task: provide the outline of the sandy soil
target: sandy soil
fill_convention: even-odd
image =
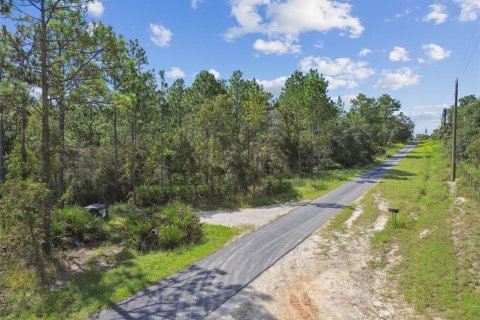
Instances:
[[[207,319],[367,319],[419,319],[399,294],[389,287],[387,276],[387,270],[400,261],[396,248],[392,248],[388,256],[388,268],[374,268],[370,265],[378,258],[372,256],[369,240],[373,233],[383,229],[388,220],[387,203],[377,195],[376,200],[379,211],[378,217],[372,225],[361,230],[356,229],[355,221],[363,212],[360,205],[346,222],[347,231],[343,233],[328,234],[323,227],[286,255],[250,284],[210,315]]]
[[[123,247],[118,245],[111,245],[106,247],[102,247],[100,251],[96,246],[92,245],[79,249],[72,249],[61,252],[59,259],[62,265],[63,271],[58,280],[53,285],[51,289],[55,291],[62,289],[73,276],[78,273],[93,267],[100,270],[106,270],[112,267],[116,264],[115,256],[119,254],[123,249]]]
[[[294,202],[282,204],[235,210],[225,211],[220,210],[201,212],[197,213],[201,216],[201,221],[210,224],[222,225],[234,227],[235,226],[241,226],[250,225],[256,228],[267,224],[309,202],[310,201],[301,201],[297,202]]]

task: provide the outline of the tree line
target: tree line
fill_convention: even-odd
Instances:
[[[457,118],[457,154],[458,160],[472,165],[480,169],[480,100],[474,95],[469,95],[459,99],[459,102]],[[440,127],[434,131],[433,135],[434,137],[442,140],[447,150],[452,150],[452,144],[453,114],[453,108],[446,108],[443,110]]]
[[[51,253],[51,231],[52,209],[69,204],[83,205],[98,201],[112,203],[130,200],[141,205],[170,201],[173,197],[192,202],[215,198],[227,198],[236,194],[261,194],[267,192],[281,192],[283,179],[292,174],[314,174],[327,169],[357,166],[368,163],[392,143],[407,141],[413,133],[414,123],[400,111],[401,103],[387,94],[375,98],[359,94],[347,109],[341,98],[334,100],[328,94],[328,81],[314,69],[306,73],[296,71],[287,80],[279,97],[273,97],[254,79],[245,79],[241,71],[235,71],[228,80],[220,80],[207,71],[199,72],[190,86],[182,78],[167,84],[164,72],[151,69],[145,52],[137,40],[128,40],[103,23],[89,22],[86,17],[86,0],[0,0],[0,15],[7,23],[1,26],[0,41],[0,174],[3,231],[13,227],[16,218],[12,214],[16,206],[23,206],[21,212],[36,213],[42,223],[35,236],[41,234],[44,252]],[[43,200],[35,205],[34,201],[25,197],[36,197]]]

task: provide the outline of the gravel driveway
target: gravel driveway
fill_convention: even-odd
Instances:
[[[200,212],[199,213],[202,222],[210,224],[221,225],[235,227],[249,225],[257,228],[267,224],[288,213],[306,204],[310,201],[306,200],[305,201],[293,202],[273,205],[251,208],[247,208],[235,210],[219,210]]]

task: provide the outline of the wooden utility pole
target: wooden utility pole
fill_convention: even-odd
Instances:
[[[458,79],[457,77],[455,84],[455,101],[453,113],[453,117],[452,138],[452,181],[454,182],[456,179],[456,160],[457,156],[456,152],[457,138],[457,119],[458,97]]]

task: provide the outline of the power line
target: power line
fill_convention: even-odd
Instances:
[[[480,41],[480,34],[477,38],[473,47],[471,47],[472,41],[475,37],[477,30],[478,26],[477,22],[473,28],[466,48],[464,54],[463,59],[462,59],[465,64],[463,69],[461,73],[461,77],[464,77],[463,76],[470,65],[472,59],[475,52]],[[468,59],[468,61],[466,61],[466,59],[471,48],[472,48],[472,50]]]
[[[464,55],[462,59],[462,60],[464,63],[467,56],[467,54],[470,48],[470,43],[471,45],[472,39],[473,39],[477,29],[478,24],[475,24],[472,30],[472,32],[469,39],[468,44],[465,50]]]
[[[472,51],[470,55],[469,59],[465,67],[463,72],[465,72],[468,67],[469,66],[473,56],[475,52],[480,41],[480,35],[478,36]]]

